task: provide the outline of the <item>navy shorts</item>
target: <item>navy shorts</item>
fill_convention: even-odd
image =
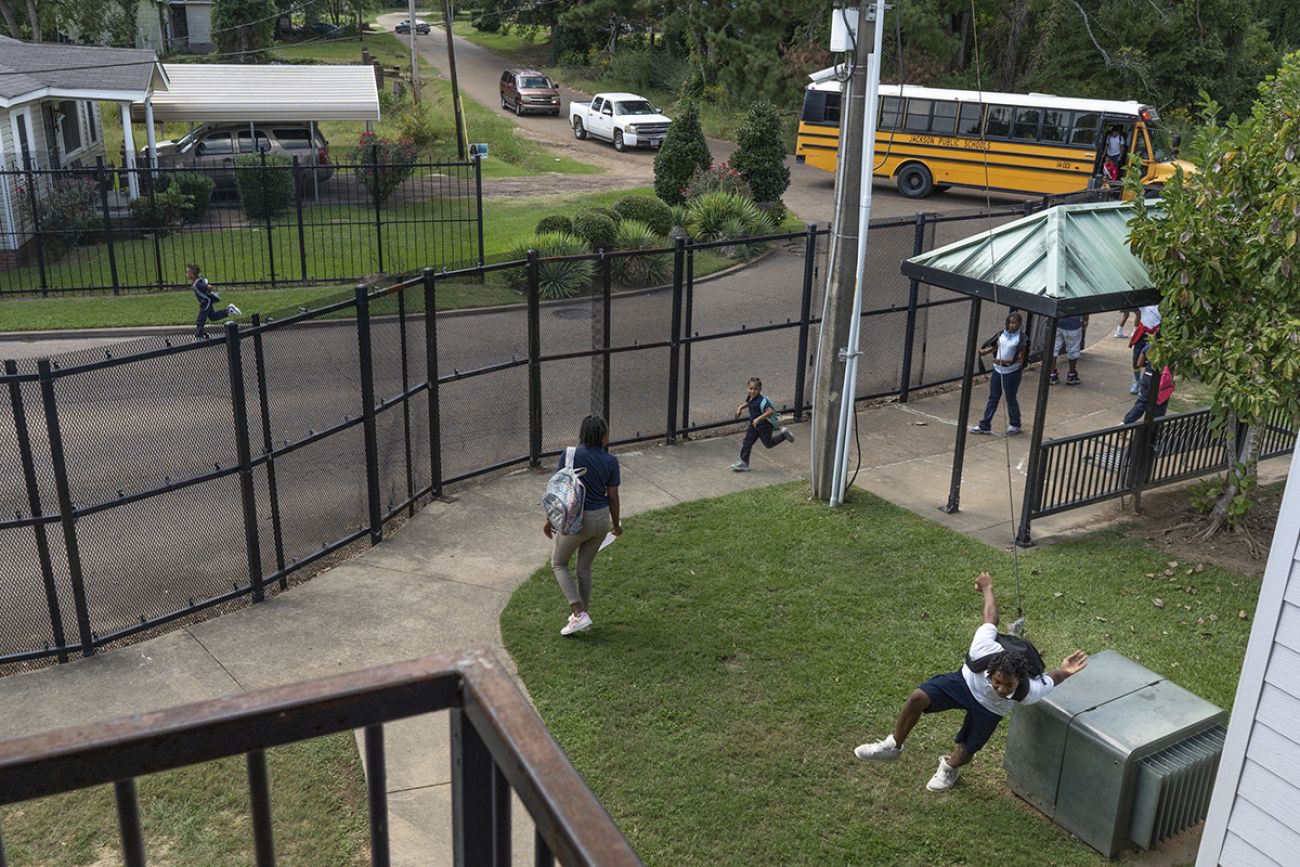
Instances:
[[[979,703],[968,687],[960,671],[937,675],[918,686],[926,693],[931,703],[924,713],[936,713],[960,708],[966,711],[964,722],[954,739],[954,743],[961,744],[969,753],[974,754],[985,745],[1003,718],[989,710]]]

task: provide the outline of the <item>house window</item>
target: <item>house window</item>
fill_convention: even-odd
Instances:
[[[82,141],[80,129],[80,114],[77,101],[64,101],[57,104],[57,108],[63,144],[63,150],[65,154],[78,150],[82,147]]]
[[[30,168],[38,168],[32,148],[28,125],[30,121],[30,112],[26,109],[13,114],[13,124],[17,137],[17,156],[20,168],[25,168],[30,164]]]
[[[86,123],[87,139],[89,143],[96,143],[98,140],[98,135],[96,127],[96,119],[94,106],[92,102],[87,101],[80,104],[84,107],[86,118]]]

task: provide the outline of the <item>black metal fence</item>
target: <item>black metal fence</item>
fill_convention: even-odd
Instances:
[[[291,164],[268,163],[264,152],[259,163],[125,169],[103,164],[81,169],[41,170],[11,166],[0,171],[0,296],[154,292],[185,287],[185,263],[197,261],[220,286],[249,287],[357,282],[385,274],[411,274],[427,266],[451,270],[484,262],[480,162],[385,162],[375,149],[369,159],[352,163],[315,165],[294,155]]]
[[[736,243],[680,244],[673,249],[509,262],[420,277],[380,289],[356,291],[226,329],[224,341],[160,337],[33,362],[7,362],[0,378],[10,418],[0,421],[0,455],[15,471],[0,476],[0,631],[0,664],[68,658],[220,605],[265,598],[297,571],[357,541],[379,541],[385,526],[449,484],[514,465],[537,464],[571,443],[582,415],[595,410],[609,418],[614,443],[665,440],[730,424],[749,375],[762,376],[765,393],[798,417],[806,411],[822,305],[826,231],[811,227],[805,232],[748,241],[767,252],[739,264],[717,256]],[[1003,213],[881,222],[873,226],[858,400],[959,379],[969,300],[937,288],[919,291],[898,273],[899,259]],[[441,290],[472,293],[486,282],[520,287],[521,304],[436,313]],[[574,261],[591,272],[586,291],[574,298],[543,299],[545,269]],[[660,286],[641,285],[654,272],[669,274]],[[632,267],[655,257],[656,268]]]
[[[1225,470],[1238,456],[1232,453],[1226,431],[1216,423],[1208,408],[1045,441],[1041,444],[1036,476],[1027,482],[1030,506],[1022,520],[1017,540],[1021,545],[1029,543],[1031,520],[1140,491]],[[1256,434],[1260,439],[1260,459],[1289,454],[1294,450],[1298,422],[1276,411]],[[1236,443],[1244,443],[1245,425],[1236,430]]]
[[[143,830],[135,777],[244,753],[249,785],[248,829],[256,865],[275,865],[275,837],[266,751],[282,745],[355,729],[364,730],[370,863],[382,867],[391,863],[384,724],[446,709],[450,725],[451,858],[451,864],[496,867],[512,863],[512,793],[518,796],[534,826],[533,865],[639,867],[640,859],[552,737],[505,668],[489,654],[474,651],[419,659],[180,707],[109,723],[94,724],[0,743],[0,806],[98,785],[113,784],[121,839],[121,864],[143,867],[149,842]],[[12,821],[22,822],[23,811],[14,811]],[[0,865],[6,861],[0,841]]]

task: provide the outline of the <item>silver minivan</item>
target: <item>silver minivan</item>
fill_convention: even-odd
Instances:
[[[263,152],[298,158],[300,166],[315,166],[318,182],[328,179],[334,172],[328,156],[328,143],[318,128],[313,131],[309,123],[299,122],[265,123],[214,123],[198,126],[180,139],[156,143],[159,168],[195,168],[211,175],[219,189],[234,190],[234,160],[238,156]],[[137,157],[137,164],[142,167],[149,165],[147,148],[141,150]]]

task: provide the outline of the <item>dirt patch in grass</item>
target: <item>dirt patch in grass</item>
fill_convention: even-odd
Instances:
[[[1207,541],[1200,537],[1201,515],[1191,506],[1188,492],[1184,488],[1143,493],[1141,513],[1131,517],[1133,524],[1125,535],[1169,554],[1169,562],[1178,562],[1175,572],[1195,569],[1198,564],[1215,565],[1251,577],[1262,578],[1267,559],[1268,547],[1274,531],[1283,493],[1284,483],[1261,486],[1257,493],[1256,504],[1244,521],[1244,531],[1226,531]]]

